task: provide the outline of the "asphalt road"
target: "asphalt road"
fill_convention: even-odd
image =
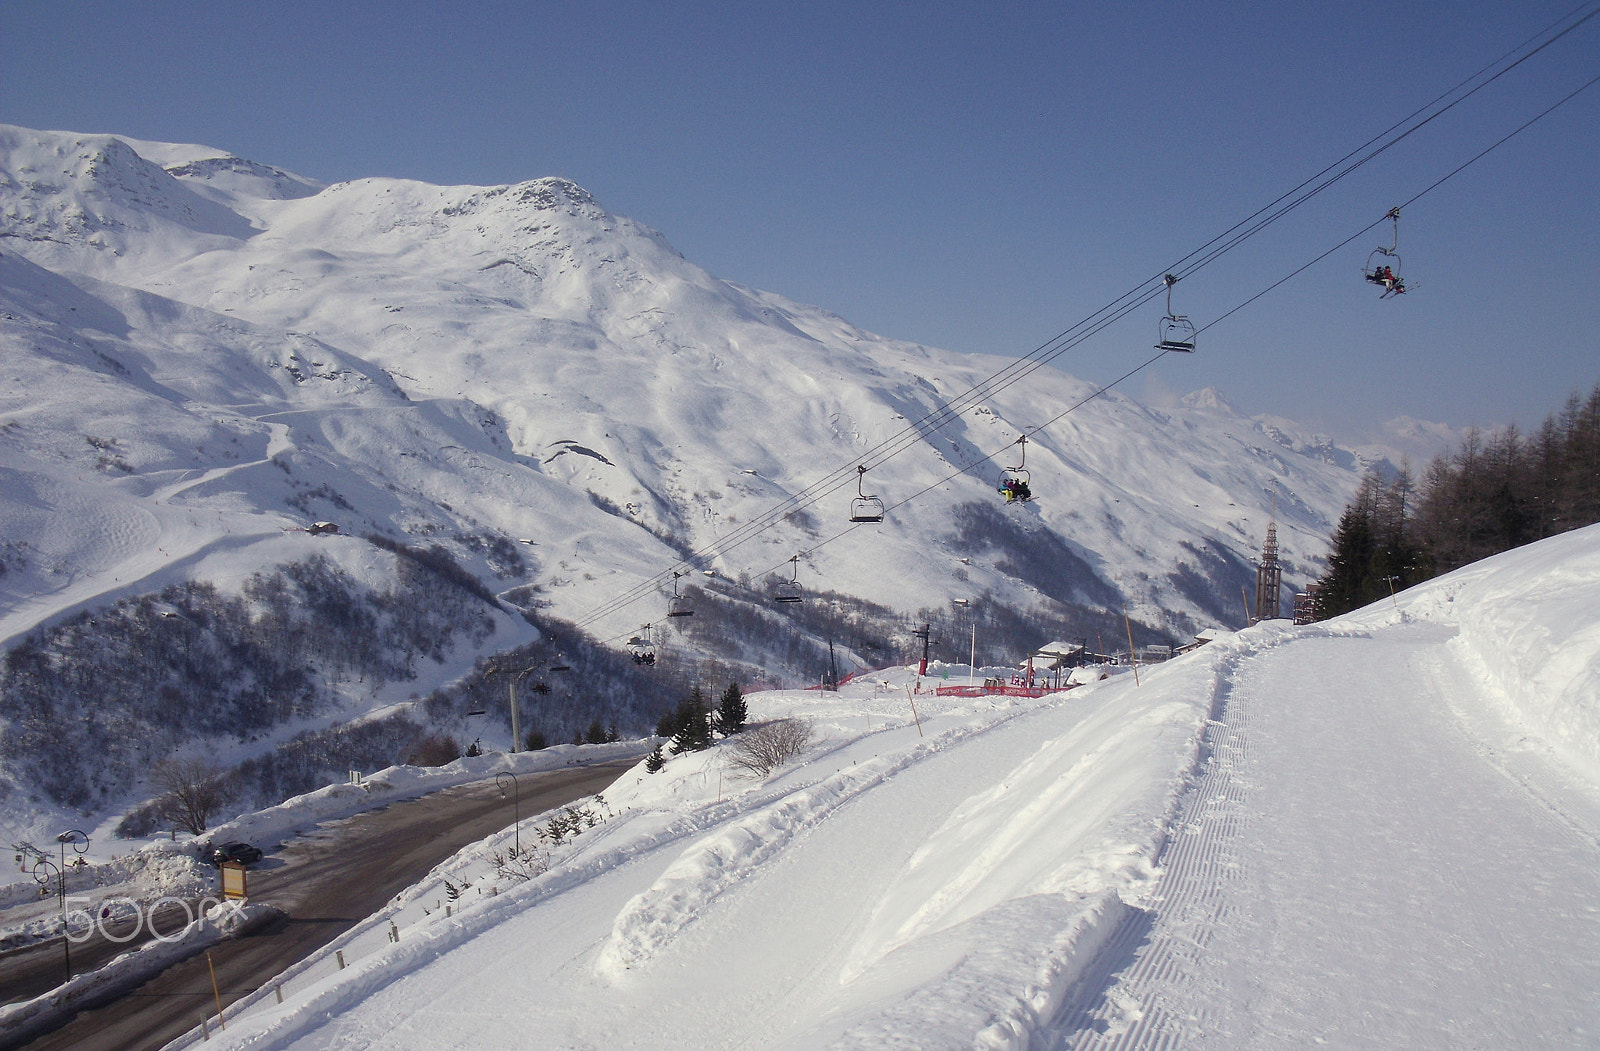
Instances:
[[[61,938],[38,942],[0,955],[0,1004],[9,1004],[34,998],[59,986],[67,976],[67,961]],[[101,966],[120,954],[151,940],[154,935],[147,927],[130,918],[102,921],[106,930],[121,942],[102,938],[92,931],[80,942],[70,946],[71,975],[80,975]],[[156,930],[167,935],[181,931],[194,917],[196,900],[186,901],[188,908],[175,902],[164,905],[153,914]]]
[[[250,901],[274,905],[288,914],[283,920],[254,935],[219,944],[209,952],[225,1008],[364,919],[457,850],[511,824],[514,810],[491,779],[442,791],[327,824],[276,849],[249,873]],[[65,1026],[21,1046],[31,1051],[154,1051],[200,1023],[201,1015],[214,1016],[216,1009],[206,954],[178,964],[115,1002],[80,1013]],[[634,758],[521,775],[521,813],[531,815],[602,791],[638,761]],[[59,965],[60,944],[51,942]],[[0,1035],[0,1049],[13,1046]]]

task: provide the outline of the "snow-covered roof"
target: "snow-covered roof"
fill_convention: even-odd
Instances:
[[[1072,658],[1082,653],[1084,649],[1083,644],[1055,641],[1032,652],[1032,657],[1058,663]]]

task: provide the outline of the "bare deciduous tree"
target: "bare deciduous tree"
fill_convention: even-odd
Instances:
[[[812,728],[809,722],[793,718],[785,718],[747,727],[735,740],[729,752],[727,761],[734,767],[755,777],[764,777],[803,751],[812,738]]]
[[[205,831],[210,818],[220,806],[227,802],[229,794],[220,769],[208,759],[169,759],[157,764],[151,771],[152,782],[162,793],[156,801],[156,815],[176,827],[197,835]]]
[[[431,767],[441,766],[454,761],[462,756],[462,750],[458,740],[446,733],[438,731],[426,735],[414,745],[406,755],[406,762],[411,765]]]

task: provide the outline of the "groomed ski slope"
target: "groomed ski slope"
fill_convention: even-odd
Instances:
[[[1067,1011],[1054,1046],[1081,1048],[1485,1047],[1593,1047],[1600,1043],[1600,825],[1581,799],[1567,800],[1535,765],[1516,762],[1471,732],[1456,706],[1474,687],[1448,655],[1449,629],[1421,623],[1390,628],[1364,638],[1306,638],[1262,655],[1232,684],[1212,763],[1181,819],[1142,924],[1128,926],[1104,962],[1114,981],[1081,1010]]]
[[[307,970],[280,1007],[261,999],[232,1018],[218,1048],[759,1048],[1594,1047],[1600,1037],[1600,617],[1600,528],[1591,528],[1496,558],[1340,620],[1306,629],[1262,624],[1166,664],[1031,703],[920,703],[921,737],[900,694],[863,682],[838,695],[758,694],[757,714],[804,713],[826,736],[803,764],[763,785],[731,782],[712,751],[625,776],[606,797],[620,811],[545,874],[363,956],[346,971]]]

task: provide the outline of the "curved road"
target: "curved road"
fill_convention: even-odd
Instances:
[[[288,917],[256,935],[221,943],[210,951],[225,1008],[364,919],[459,849],[512,824],[512,808],[491,779],[441,791],[326,824],[270,853],[264,864],[250,869],[250,901],[276,905]],[[114,1003],[79,1013],[70,1023],[27,1044],[15,1045],[0,1034],[0,1048],[25,1047],[32,1051],[154,1051],[199,1024],[202,1013],[214,1017],[215,1003],[205,954],[177,964]],[[636,763],[637,757],[523,775],[522,813],[530,816],[599,792]]]

